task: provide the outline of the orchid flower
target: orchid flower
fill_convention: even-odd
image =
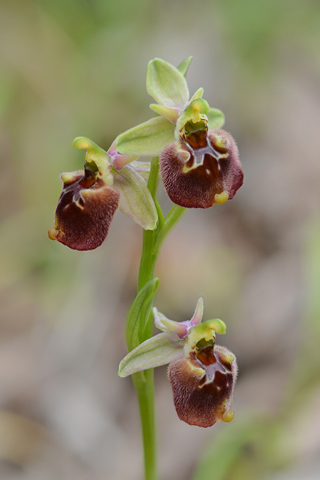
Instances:
[[[208,102],[202,98],[203,89],[199,88],[191,98],[185,76],[191,61],[190,56],[176,68],[169,63],[157,58],[148,63],[146,82],[147,93],[156,100],[158,104],[151,104],[150,107],[158,116],[138,125],[119,135],[116,142],[117,151],[129,158],[135,155],[139,156],[160,155],[160,164],[161,174],[167,194],[172,201],[178,205],[189,208],[208,208],[216,204],[221,204],[233,198],[236,192],[243,183],[243,175],[237,147],[235,141],[229,133],[221,129],[224,123],[224,116],[220,109],[210,108]]]
[[[69,247],[76,250],[91,250],[97,248],[104,240],[108,232],[110,223],[118,207],[126,215],[148,231],[156,228],[158,216],[154,202],[145,181],[138,172],[134,165],[126,165],[119,156],[111,155],[105,151],[89,139],[84,137],[77,137],[73,143],[74,147],[87,150],[85,158],[86,162],[83,170],[62,174],[63,189],[56,208],[54,225],[49,231],[49,238],[56,240]],[[115,163],[116,160],[123,163],[122,169]],[[137,160],[135,156],[131,161]]]
[[[147,340],[134,349],[120,362],[118,375],[124,377],[140,371],[164,365],[169,363],[168,375],[172,388],[175,407],[179,418],[189,424],[204,427],[212,426],[218,421],[230,422],[235,414],[231,409],[232,396],[237,373],[237,363],[234,355],[224,347],[215,344],[216,334],[223,334],[227,331],[223,321],[218,319],[208,320],[202,323],[203,309],[203,301],[200,297],[191,320],[180,322],[172,321],[166,317],[155,308],[153,310],[155,326],[163,332]]]

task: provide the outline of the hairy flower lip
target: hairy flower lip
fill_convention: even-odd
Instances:
[[[91,250],[100,246],[106,237],[110,223],[115,213],[118,208],[129,218],[146,230],[155,230],[158,220],[157,210],[151,194],[143,177],[148,173],[148,166],[136,163],[137,156],[127,156],[119,154],[116,149],[116,140],[111,146],[108,153],[102,149],[90,139],[85,137],[76,137],[73,142],[73,147],[87,150],[85,157],[86,161],[84,169],[61,174],[63,186],[55,212],[55,223],[48,233],[49,239],[56,240],[72,249],[79,250]],[[132,166],[126,164],[133,162]]]
[[[202,323],[203,309],[203,299],[199,298],[194,313],[190,320],[182,322],[177,322],[169,319],[155,308],[153,309],[155,326],[163,332],[148,339],[129,352],[120,363],[118,373],[122,378],[137,372],[169,363],[168,375],[172,388],[175,407],[179,418],[189,424],[208,428],[218,421],[231,421],[234,413],[230,410],[234,385],[236,380],[237,368],[235,356],[226,348],[215,344],[216,333],[222,334],[226,333],[226,326],[221,319],[209,319]]]
[[[243,175],[236,144],[231,135],[223,130],[209,130],[206,138],[207,144],[197,149],[190,146],[187,139],[182,135],[178,145],[176,141],[168,145],[162,152],[160,158],[160,164],[161,174],[167,194],[174,203],[186,208],[210,208],[216,203],[222,203],[233,198],[235,194],[243,183]]]
[[[189,357],[185,357],[174,361],[169,365],[168,371],[168,375],[172,388],[175,407],[178,415],[180,419],[188,424],[206,428],[212,426],[218,421],[230,421],[233,417],[233,413],[230,409],[232,400],[233,392],[237,374],[237,366],[235,358],[225,347],[216,345],[213,347],[207,347],[203,350],[209,349],[209,352],[202,352],[199,360],[199,353],[192,352]],[[230,359],[231,356],[232,361],[228,363],[225,359]]]
[[[58,203],[55,214],[55,225],[49,230],[48,234],[50,239],[56,240],[72,249],[81,251],[94,249],[102,244],[108,232],[109,226],[114,214],[118,207],[120,196],[119,192],[110,186],[106,186],[102,178],[90,168],[85,168],[84,171],[77,171],[70,174],[62,174],[63,188]]]

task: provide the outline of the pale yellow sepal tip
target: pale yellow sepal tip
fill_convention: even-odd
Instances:
[[[58,231],[57,231],[55,227],[52,227],[48,232],[48,237],[52,240],[56,240]]]
[[[226,202],[229,198],[229,195],[227,191],[223,191],[223,192],[219,194],[215,194],[214,198],[215,202],[215,204],[222,204]]]
[[[233,410],[228,410],[230,411],[226,412],[222,418],[222,421],[228,423],[232,421],[234,417],[235,414]]]

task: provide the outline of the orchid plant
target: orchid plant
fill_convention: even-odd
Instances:
[[[232,199],[243,182],[243,175],[236,144],[231,135],[223,130],[224,116],[220,109],[210,107],[207,101],[203,99],[203,89],[199,88],[191,98],[185,77],[191,61],[191,56],[176,67],[161,59],[154,59],[148,63],[146,82],[147,93],[157,102],[149,106],[156,116],[120,134],[106,152],[87,137],[79,137],[74,140],[74,147],[86,150],[84,170],[61,174],[63,186],[56,210],[54,225],[49,231],[50,238],[76,250],[89,250],[97,248],[106,238],[111,221],[118,208],[143,228],[143,244],[138,279],[137,294],[129,311],[126,329],[128,353],[119,364],[119,377],[132,376],[139,400],[144,450],[145,480],[157,480],[153,369],[158,366],[169,364],[168,375],[172,387],[174,404],[179,418],[192,426],[209,427],[219,421],[230,422],[234,415],[231,406],[237,368],[235,356],[226,348],[216,344],[216,335],[225,334],[226,326],[222,320],[214,319],[203,321],[203,299],[199,299],[191,320],[179,322],[170,320],[152,306],[159,282],[154,276],[155,265],[164,239],[188,208],[208,208]],[[157,188],[160,174],[167,193],[174,205],[165,216],[157,200]],[[153,317],[157,328],[163,332],[153,336]]]

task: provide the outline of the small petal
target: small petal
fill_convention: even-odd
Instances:
[[[198,125],[194,123],[194,130],[186,134],[188,138],[181,139],[180,146],[175,142],[167,146],[162,152],[160,158],[160,169],[165,188],[170,199],[178,205],[188,208],[208,208],[232,199],[243,182],[243,175],[237,147],[231,135],[223,130],[209,130],[208,134],[200,121]],[[199,130],[195,129],[199,125]]]
[[[158,104],[173,107],[184,107],[189,98],[189,93],[187,84],[184,76],[176,67],[161,59],[157,58],[149,62],[147,70],[146,85],[147,92],[151,97],[155,99]]]
[[[125,166],[130,163],[138,159],[139,158],[138,156],[126,155],[119,154],[115,154],[112,161],[113,166],[118,170],[120,170]]]
[[[203,299],[201,296],[198,300],[193,316],[190,321],[191,326],[192,325],[195,325],[201,323],[203,315],[203,307],[204,309],[203,303]]]
[[[117,138],[112,144],[107,153],[110,159],[110,163],[118,170],[120,170],[129,163],[133,162],[139,158],[138,156],[128,155],[124,155],[118,152],[116,146]]]
[[[175,333],[178,337],[182,339],[186,336],[188,331],[188,327],[187,322],[178,322],[170,320],[166,317],[154,307],[153,310],[154,319],[156,328],[165,332],[171,332]]]
[[[191,425],[196,425],[202,427],[209,427],[213,425],[218,421],[230,421],[233,417],[233,413],[230,409],[231,405],[234,385],[236,380],[237,368],[235,357],[228,350],[223,347],[217,346],[209,346],[202,349],[198,354],[194,353],[188,358],[181,358],[171,363],[169,367],[168,375],[172,388],[175,407],[178,415],[180,419]]]
[[[114,188],[105,185],[103,181],[100,177],[96,178],[94,174],[90,169],[86,169],[85,173],[82,171],[73,172],[70,174],[62,174],[62,179],[64,183],[62,192],[60,196],[55,214],[55,224],[49,231],[49,238],[56,240],[69,247],[76,250],[91,250],[97,248],[104,240],[108,232],[109,226],[113,216],[118,207],[120,195]]]
[[[183,356],[183,350],[180,339],[173,333],[161,333],[147,340],[126,355],[120,363],[118,373],[119,377],[124,377],[140,371],[161,366],[178,359]]]
[[[120,200],[119,205],[120,209],[123,213],[145,229],[148,230],[154,230],[156,227],[158,219],[158,214],[153,199],[145,181],[129,164],[114,174],[114,186],[120,193]]]
[[[170,122],[175,123],[179,117],[180,113],[180,109],[178,108],[168,107],[156,104],[150,104],[150,108],[156,113],[168,119]]]
[[[153,118],[139,125],[134,127],[119,135],[117,142],[117,149],[120,153],[128,155],[158,155],[165,146],[166,145],[174,140],[174,132],[175,128],[174,124],[165,118],[160,116],[160,117]]]

